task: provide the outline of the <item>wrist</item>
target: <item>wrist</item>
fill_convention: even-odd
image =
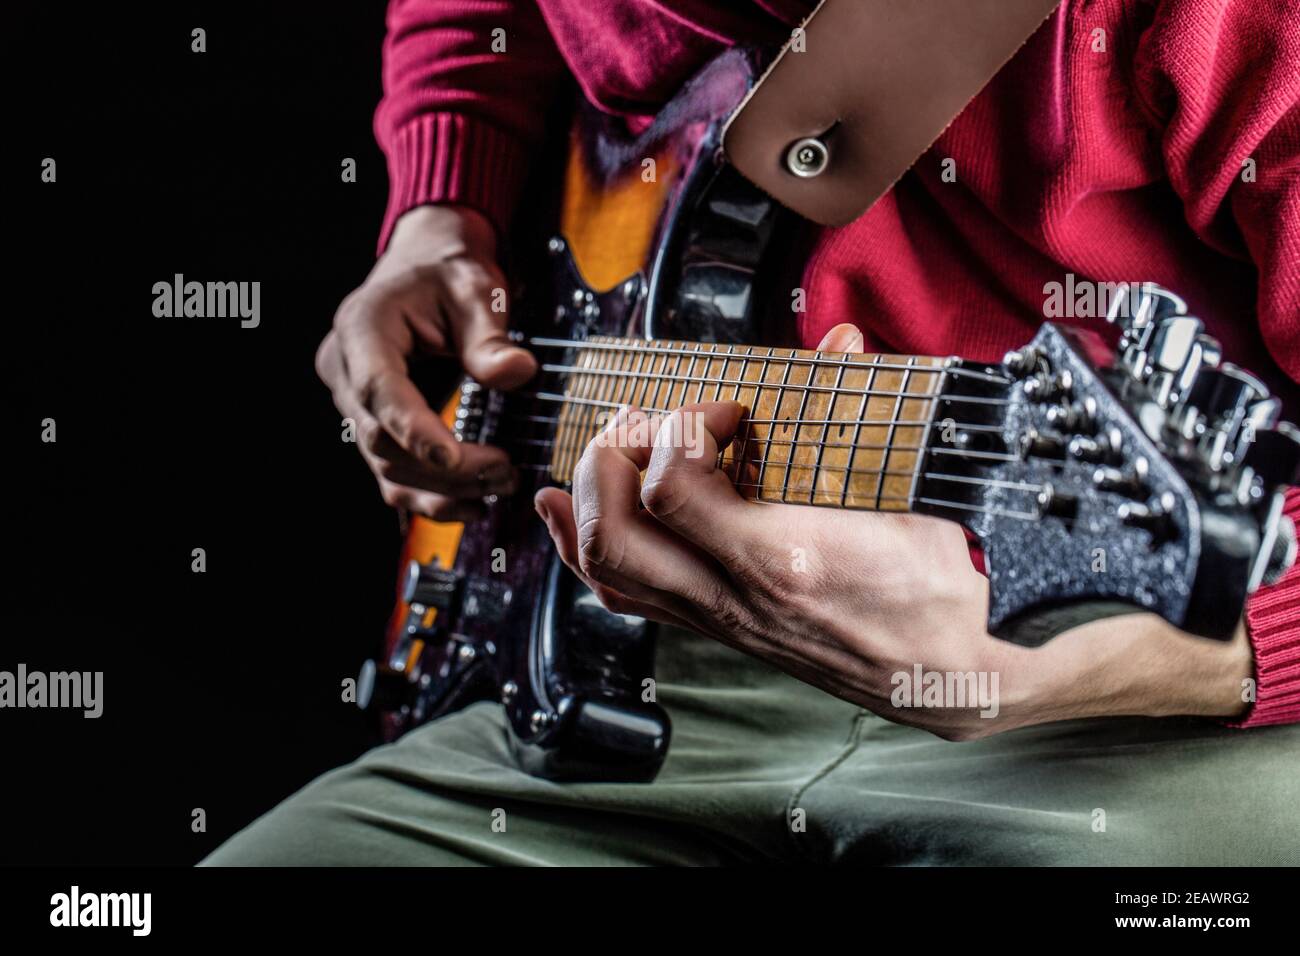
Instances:
[[[484,215],[469,207],[443,203],[419,205],[405,212],[395,223],[387,249],[389,253],[406,258],[446,258],[453,254],[467,254],[475,258],[496,260],[496,233],[491,223]]]

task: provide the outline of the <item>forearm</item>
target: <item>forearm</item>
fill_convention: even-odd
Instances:
[[[1055,692],[1044,699],[1045,713],[1041,721],[1079,717],[1134,715],[1158,717],[1184,715],[1233,719],[1248,709],[1246,689],[1254,671],[1252,653],[1244,621],[1230,641],[1223,642],[1194,637],[1176,629],[1154,615],[1141,614],[1097,620],[1064,633],[1041,650],[1044,667],[1054,676]]]

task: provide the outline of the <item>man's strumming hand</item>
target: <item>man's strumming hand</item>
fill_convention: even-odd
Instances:
[[[527,381],[537,369],[531,354],[510,344],[506,334],[506,282],[497,264],[494,228],[481,214],[465,208],[443,205],[418,207],[399,219],[388,247],[361,286],[342,302],[316,356],[316,368],[342,414],[355,420],[359,447],[388,504],[442,520],[466,520],[479,514],[483,496],[513,491],[516,478],[505,453],[495,447],[458,443],[410,379],[408,363],[422,355],[456,355],[468,373],[488,387],[509,389]]]

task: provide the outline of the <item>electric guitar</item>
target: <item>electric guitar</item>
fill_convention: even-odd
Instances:
[[[748,409],[739,433],[717,462],[742,494],[755,501],[936,515],[964,524],[984,550],[990,585],[990,633],[1032,647],[1086,620],[1133,611],[1151,611],[1191,634],[1228,640],[1250,593],[1295,561],[1295,530],[1282,513],[1283,490],[1300,474],[1300,430],[1279,421],[1280,403],[1255,376],[1222,360],[1219,347],[1176,294],[1149,284],[1118,286],[1110,310],[1119,345],[1050,323],[1000,363],[897,354],[833,354],[754,344],[771,338],[766,295],[789,214],[728,166],[720,150],[721,126],[759,71],[751,54],[733,50],[715,61],[638,141],[622,140],[590,112],[580,116],[571,135],[556,234],[523,250],[512,334],[540,358],[540,374],[517,392],[497,393],[465,380],[443,411],[459,440],[501,445],[521,470],[521,488],[510,499],[490,500],[486,518],[464,526],[412,518],[403,554],[404,573],[383,657],[362,669],[359,699],[380,711],[386,737],[479,700],[499,700],[507,710],[514,751],[527,771],[555,779],[650,780],[670,745],[670,720],[643,689],[654,672],[654,625],[607,612],[559,560],[531,497],[543,483],[567,484],[586,445],[615,411],[626,404],[664,412],[700,400],[735,399]]]

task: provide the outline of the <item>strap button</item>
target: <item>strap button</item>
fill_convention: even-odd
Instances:
[[[820,139],[809,137],[798,140],[789,147],[786,156],[786,166],[789,171],[800,178],[812,178],[818,176],[826,169],[829,159],[829,152],[826,145]]]

